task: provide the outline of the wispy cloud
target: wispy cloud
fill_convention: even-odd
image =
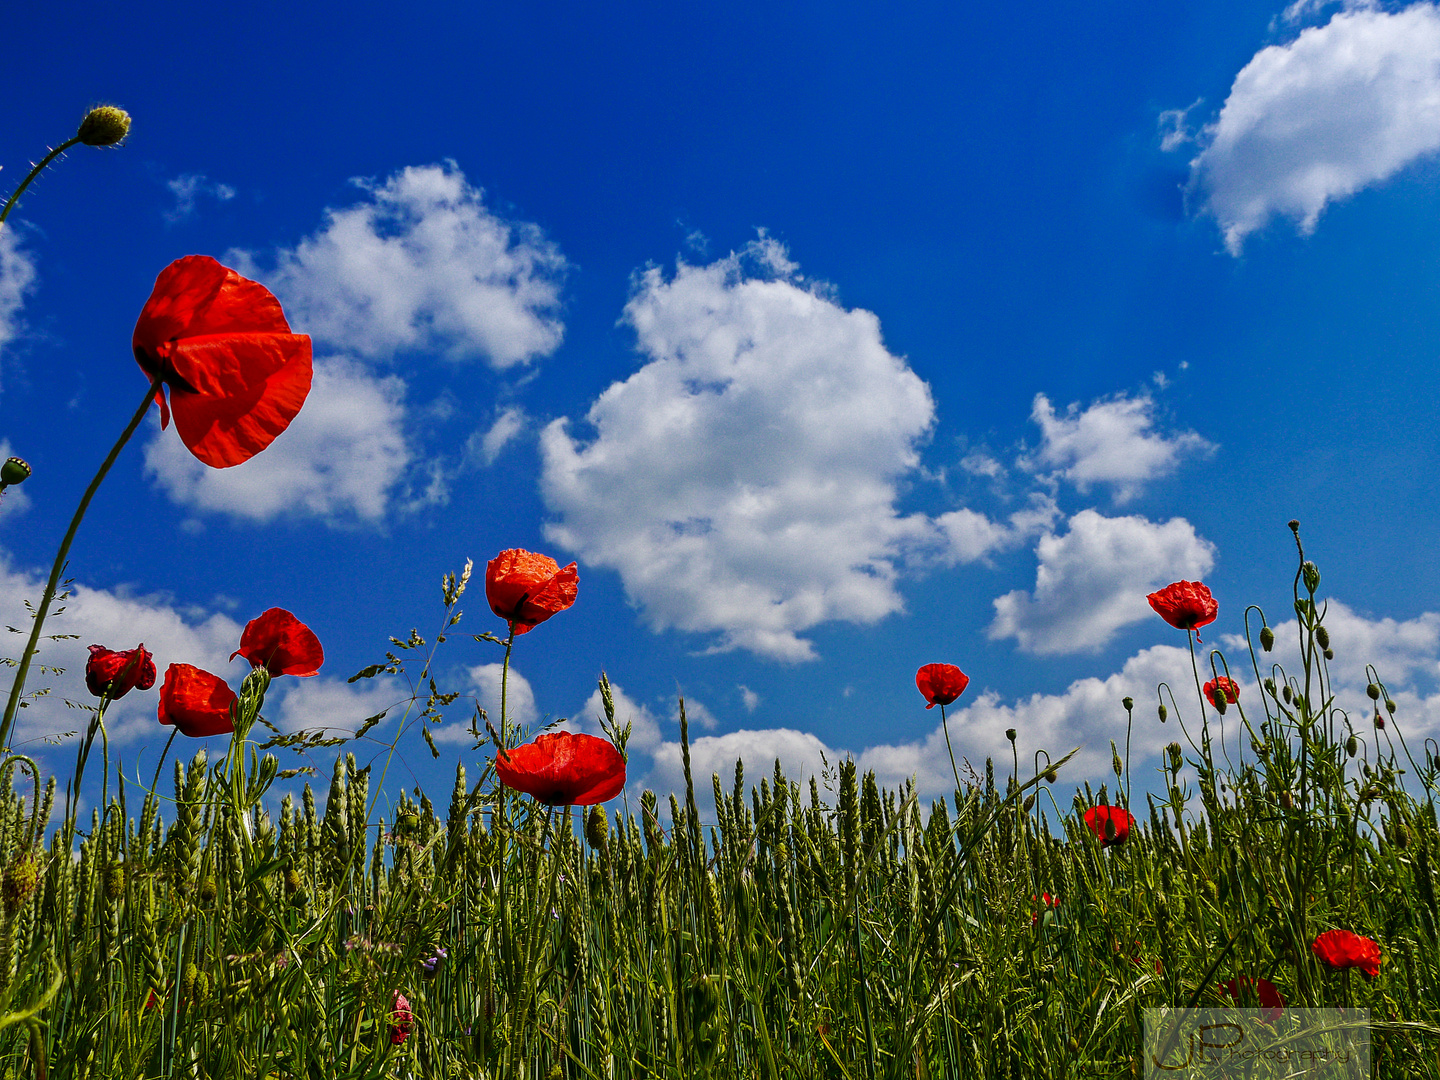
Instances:
[[[195,216],[198,200],[204,196],[222,202],[232,200],[236,194],[235,189],[227,184],[210,181],[204,174],[183,174],[165,183],[175,199],[175,204],[161,215],[168,224],[177,224]]]
[[[0,355],[24,328],[21,316],[26,294],[33,290],[36,277],[36,267],[32,256],[21,248],[18,232],[12,224],[0,228]]]

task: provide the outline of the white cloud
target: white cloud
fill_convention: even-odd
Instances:
[[[1040,492],[1031,495],[1030,505],[1011,514],[1007,524],[992,520],[982,513],[964,507],[941,515],[933,521],[943,546],[938,561],[945,566],[979,561],[996,552],[1019,546],[1033,537],[1050,529],[1059,513],[1053,499]]]
[[[511,731],[522,726],[533,731],[541,717],[537,709],[533,688],[512,663],[505,680],[504,693],[505,713]],[[470,668],[468,672],[480,708],[484,709],[497,732],[501,729],[501,709],[503,664],[499,663],[487,663]],[[453,726],[443,725],[434,731],[437,741],[453,742],[472,739],[467,725],[457,724]]]
[[[1327,204],[1387,178],[1414,161],[1440,150],[1440,11],[1431,3],[1418,3],[1396,12],[1367,8],[1339,12],[1325,26],[1306,28],[1290,44],[1267,47],[1256,54],[1237,76],[1219,116],[1201,135],[1206,148],[1192,161],[1192,184],[1202,193],[1204,208],[1218,219],[1229,252],[1238,256],[1246,237],[1277,215],[1295,218],[1302,233],[1310,233]],[[1297,18],[1316,6],[1302,2],[1291,7]]]
[[[615,723],[622,731],[628,722],[632,728],[627,746],[627,752],[653,753],[663,742],[658,718],[651,710],[630,698],[619,685],[611,683]],[[603,735],[602,719],[605,714],[600,692],[597,688],[574,716],[571,730],[581,730],[598,736]]]
[[[1214,566],[1214,546],[1196,534],[1192,525],[1181,517],[1159,524],[1138,516],[1108,518],[1089,508],[1071,517],[1066,535],[1046,534],[1036,548],[1039,564],[1034,593],[1015,590],[995,600],[996,617],[988,631],[992,639],[1015,637],[1023,650],[1043,654],[1095,652],[1103,648],[1120,628],[1154,615],[1144,596],[1169,581],[1200,578]]]
[[[36,276],[36,268],[32,257],[20,248],[17,230],[13,227],[0,226],[0,352],[18,336],[23,328],[21,312],[26,294],[33,289]]]
[[[191,455],[174,430],[158,431],[145,448],[145,471],[158,479],[176,502],[199,510],[218,511],[261,522],[287,515],[303,515],[335,520],[353,518],[376,523],[388,515],[393,497],[413,461],[405,436],[404,383],[396,376],[377,378],[352,361],[334,356],[315,360],[313,387],[300,413],[270,447],[241,465],[226,469],[210,469]],[[445,497],[442,489],[423,492],[418,499]],[[437,477],[428,475],[414,482],[433,486]]]
[[[740,692],[743,705],[747,712],[753,714],[757,707],[760,701],[760,695],[743,684],[739,684],[737,688]]]
[[[715,651],[743,648],[775,659],[799,661],[816,655],[799,632],[832,619],[868,624],[903,608],[894,584],[896,559],[907,544],[928,538],[933,530],[925,518],[898,515],[896,481],[918,465],[917,445],[931,427],[935,410],[928,388],[881,340],[879,321],[871,312],[845,309],[801,282],[780,245],[763,239],[741,253],[702,267],[680,264],[672,280],[653,267],[641,274],[625,313],[647,362],[627,380],[610,385],[585,417],[597,435],[583,446],[572,439],[562,418],[542,431],[543,497],[557,517],[545,534],[590,564],[618,570],[629,597],[653,628],[719,634]]]
[[[521,408],[512,406],[503,410],[488,429],[483,432],[476,431],[467,442],[465,453],[466,462],[485,467],[491,466],[508,443],[525,428],[528,421],[525,411]]]
[[[142,642],[155,658],[158,680],[151,691],[134,690],[108,707],[106,724],[112,744],[125,744],[158,734],[167,738],[170,730],[159,728],[157,717],[158,691],[170,663],[189,663],[228,679],[236,688],[247,667],[239,658],[232,667],[229,658],[239,643],[242,625],[225,615],[178,608],[164,597],[127,595],[77,584],[59,615],[55,603],[43,633],[79,635],[73,640],[42,640],[34,664],[65,669],[61,675],[42,673],[33,665],[27,681],[27,693],[49,686],[53,691],[19,712],[11,744],[22,751],[45,749],[37,742],[48,735],[86,729],[91,714],[65,707],[64,700],[95,704],[83,681],[89,644],[96,643],[116,650],[133,648]],[[22,632],[12,634],[0,627],[7,638],[5,655],[20,657],[32,626],[24,603],[38,604],[44,588],[44,576],[13,567],[9,555],[0,549],[0,610],[7,612],[8,625]],[[8,699],[10,682],[7,678],[4,693]]]
[[[1189,142],[1193,142],[1195,137],[1189,126],[1189,114],[1202,103],[1204,99],[1198,99],[1185,109],[1164,110],[1158,115],[1157,124],[1161,133],[1160,149],[1165,152],[1170,152]]]
[[[504,221],[484,205],[482,191],[469,185],[453,161],[442,165],[410,166],[383,182],[353,180],[370,198],[357,206],[327,210],[324,228],[292,249],[277,252],[275,273],[265,275],[297,328],[336,349],[371,359],[384,359],[401,352],[435,351],[452,360],[483,358],[497,370],[524,363],[557,349],[564,329],[559,318],[560,284],[567,261],[534,224]],[[242,272],[255,276],[253,259],[243,251],[227,255]]]
[[[388,714],[367,737],[374,738],[377,733],[394,731],[409,697],[404,683],[383,674],[372,679],[349,684],[340,678],[279,679],[272,683],[272,693],[277,690],[283,692],[276,715],[265,717],[284,732],[324,729],[328,737],[352,736],[367,718],[388,709]]]
[[[212,197],[221,202],[232,200],[236,193],[234,188],[226,184],[210,181],[202,174],[183,174],[165,183],[175,198],[175,205],[162,214],[167,223],[176,224],[192,217],[195,212],[197,200],[202,196]]]
[[[1035,395],[1031,419],[1042,429],[1042,444],[1032,459],[1023,459],[1020,466],[1034,472],[1047,467],[1085,493],[1097,482],[1113,486],[1115,502],[1124,504],[1139,493],[1143,484],[1173,472],[1183,454],[1213,452],[1215,446],[1194,432],[1183,432],[1169,437],[1151,432],[1155,422],[1154,400],[1146,396],[1132,398],[1122,395],[1095,403],[1081,412],[1078,403],[1071,403],[1064,416],[1058,416],[1045,394]]]

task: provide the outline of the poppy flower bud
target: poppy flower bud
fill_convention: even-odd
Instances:
[[[83,120],[76,135],[83,144],[91,146],[111,146],[120,142],[128,134],[131,124],[130,115],[126,111],[115,106],[106,105],[92,109]]]
[[[1374,716],[1374,724],[1377,730],[1383,731],[1385,728],[1385,719],[1377,710]]]
[[[1328,630],[1323,625],[1316,627],[1316,639],[1322,648],[1328,650],[1330,646],[1330,640]]]
[[[1017,730],[1014,728],[1008,728],[1005,733],[1007,740],[1014,744],[1017,737]]]
[[[1381,695],[1381,691],[1378,685],[1372,682],[1367,687],[1367,696],[1373,701],[1378,701]]]
[[[1114,842],[1118,834],[1116,824],[1112,818],[1107,817],[1104,824],[1104,837],[1107,842]]]
[[[1162,723],[1166,722],[1168,711],[1166,706],[1162,703],[1158,707],[1158,714],[1159,718]]]
[[[1036,800],[1036,797],[1033,793],[1025,798],[1023,806],[1024,811],[1028,813],[1033,807]]]
[[[12,485],[20,484],[31,476],[31,467],[22,459],[18,457],[9,457],[0,468],[0,490]]]
[[[1352,734],[1348,738],[1346,742],[1345,747],[1348,757],[1354,758],[1358,752],[1358,741],[1356,736]]]
[[[1183,761],[1183,749],[1178,742],[1172,742],[1167,747],[1167,751],[1172,771],[1177,772],[1181,768]]]
[[[1313,593],[1317,591],[1320,581],[1320,575],[1318,568],[1314,562],[1307,560],[1301,565],[1302,577],[1308,592]]]
[[[1283,701],[1288,705],[1292,703],[1293,694],[1288,683],[1283,687],[1282,694]]]
[[[1327,648],[1323,651],[1324,658],[1328,661],[1334,659],[1335,655],[1333,649]]]
[[[1134,704],[1133,698],[1127,696],[1122,699],[1122,706],[1129,712],[1133,710]]]
[[[1046,781],[1052,784],[1056,782],[1058,778],[1058,774],[1056,770],[1052,768],[1044,774]]]
[[[1260,634],[1260,641],[1263,651],[1268,652],[1272,650],[1275,640],[1275,636],[1272,630],[1268,625],[1263,625]]]
[[[1396,706],[1395,702],[1387,697],[1384,702],[1385,708],[1388,713],[1393,716],[1396,710]]]

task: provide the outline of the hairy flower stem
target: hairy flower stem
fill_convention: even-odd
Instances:
[[[499,841],[498,865],[499,869],[499,904],[501,920],[501,952],[502,980],[509,1002],[515,1001],[514,969],[512,951],[512,937],[509,907],[507,903],[506,870],[508,835],[505,810],[506,801],[503,783],[497,788],[496,809],[499,823],[495,826]],[[501,727],[500,752],[504,752],[508,744],[507,685],[509,664],[515,635],[514,623],[510,622],[510,633],[505,642],[505,653],[502,665],[501,690]]]
[[[948,734],[948,725],[946,721],[945,705],[941,704],[942,727],[944,730],[949,754],[956,783],[957,793],[961,787],[961,785],[958,775],[958,769],[955,764],[954,757]]]
[[[31,170],[9,198],[0,212],[0,225],[4,222],[21,196],[35,178],[58,157],[70,148],[82,142],[78,134],[53,149],[39,162],[32,166]]]
[[[0,748],[7,747],[21,700],[29,667],[37,649],[44,623],[66,565],[71,545],[93,497],[122,450],[144,418],[161,386],[161,380],[157,377],[148,388],[141,404],[101,465],[82,498],[59,548],[40,604],[35,614],[33,629],[18,667],[3,719],[0,723]]]

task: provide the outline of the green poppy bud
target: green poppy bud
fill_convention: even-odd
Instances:
[[[114,106],[101,106],[91,110],[83,120],[76,135],[83,144],[91,146],[112,146],[124,139],[130,130],[131,119],[127,111]]]
[[[1005,733],[1007,740],[1014,743],[1017,737],[1017,730],[1013,728],[1008,728]]]
[[[1122,706],[1126,709],[1127,713],[1133,709],[1134,705],[1133,698],[1128,696],[1122,699]]]
[[[1054,768],[1048,770],[1044,775],[1047,782],[1054,784],[1058,778],[1058,773]]]
[[[1032,793],[1024,800],[1023,809],[1028,813],[1033,807],[1037,797]]]
[[[1162,702],[1158,707],[1158,714],[1159,718],[1162,723],[1166,722],[1168,711],[1165,705]]]
[[[1177,742],[1172,742],[1167,747],[1167,751],[1172,771],[1178,772],[1183,763],[1183,747]]]
[[[1283,688],[1282,695],[1283,700],[1287,705],[1292,703],[1293,695],[1288,683]]]
[[[1396,710],[1396,706],[1395,702],[1387,697],[1384,702],[1385,708],[1388,713],[1393,716]]]
[[[1330,638],[1326,627],[1322,625],[1315,628],[1316,639],[1322,648],[1328,650],[1330,646]]]
[[[1264,625],[1260,632],[1260,640],[1263,651],[1268,652],[1272,650],[1275,640],[1275,636],[1269,625]]]
[[[1104,826],[1104,832],[1105,840],[1112,843],[1115,841],[1118,831],[1113,818],[1107,817]]]
[[[1263,684],[1266,691],[1268,693],[1274,698],[1277,694],[1277,688],[1273,678],[1266,678]]]
[[[9,457],[0,468],[0,489],[21,483],[30,477],[32,471],[28,463],[18,457]]]
[[[1378,685],[1374,683],[1370,683],[1367,687],[1367,696],[1373,701],[1378,701],[1381,695],[1381,691]]]
[[[1308,592],[1312,594],[1317,591],[1320,581],[1320,574],[1318,568],[1314,562],[1308,560],[1303,563],[1301,568],[1303,581]]]
[[[1325,648],[1323,654],[1324,658],[1328,661],[1333,660],[1335,656],[1333,649]]]
[[[1358,753],[1358,741],[1356,736],[1352,734],[1348,738],[1345,745],[1347,755],[1352,758]]]

